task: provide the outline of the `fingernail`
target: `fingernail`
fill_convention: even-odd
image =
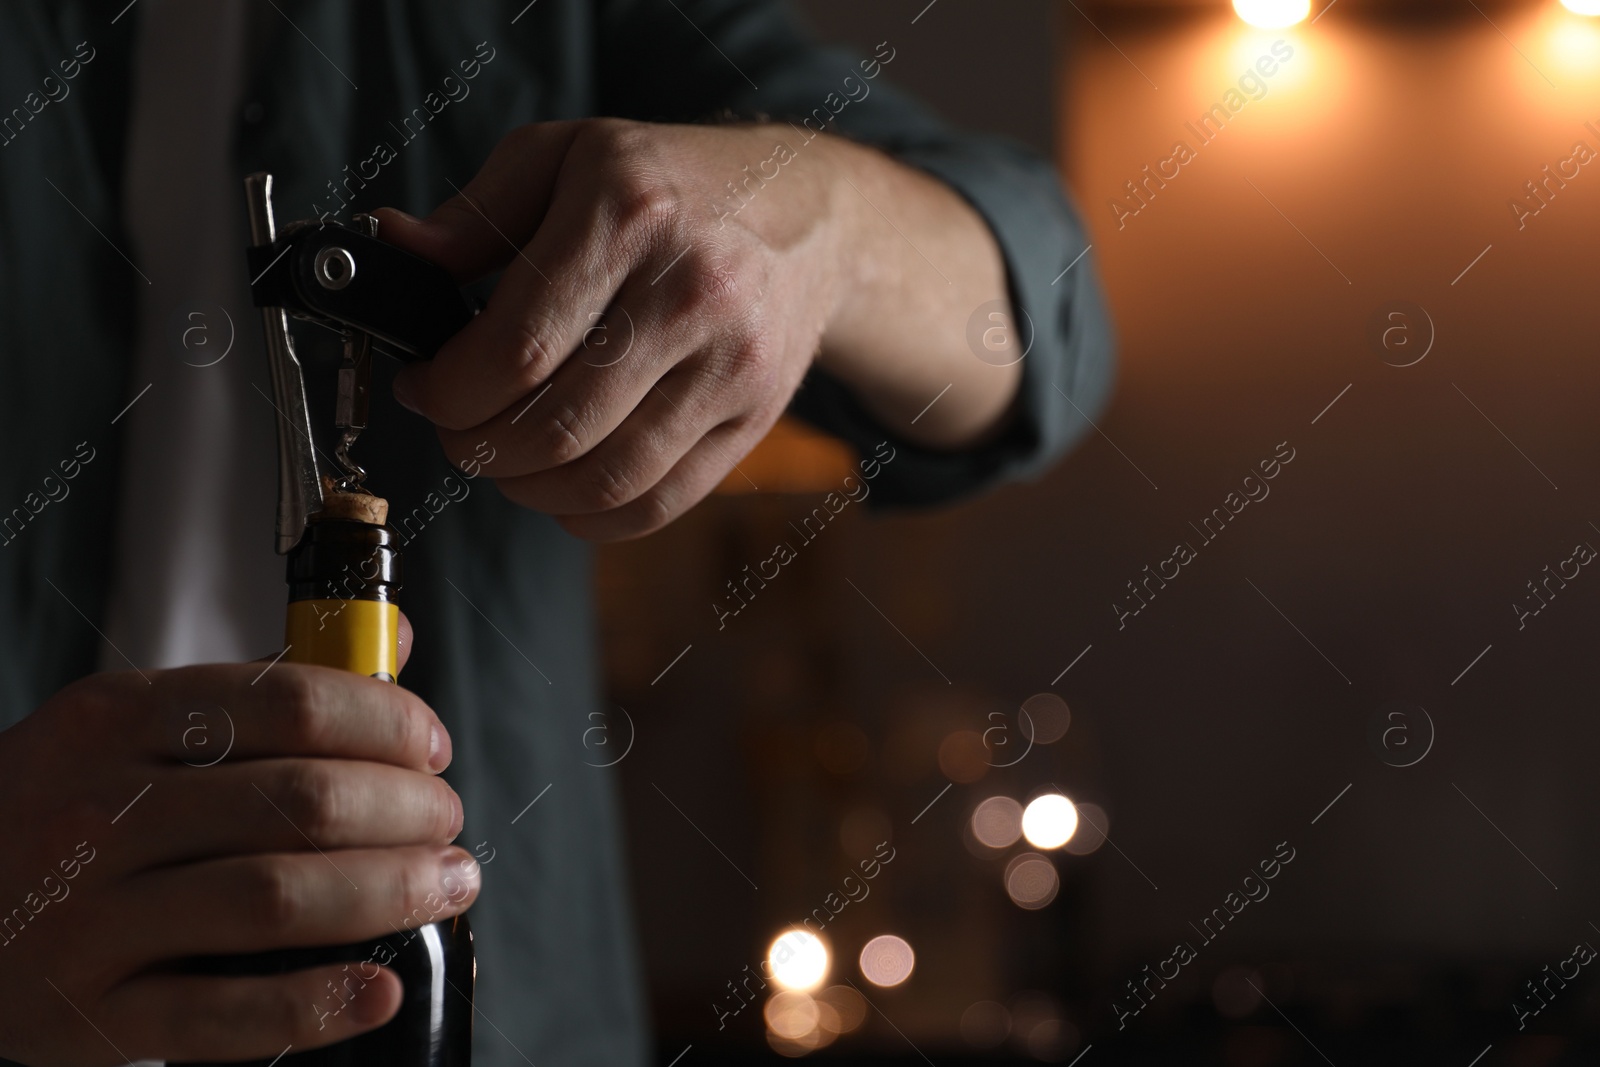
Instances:
[[[414,389],[408,376],[402,374],[395,378],[392,389],[395,400],[405,408],[417,414],[422,414],[417,405]]]
[[[464,806],[458,794],[452,794],[452,800],[455,811],[452,827],[451,835],[452,841],[460,833],[464,825]]]
[[[428,765],[431,770],[438,772],[446,768],[450,762],[450,752],[447,746],[447,740],[442,726],[435,724],[430,731],[430,750],[428,758]]]

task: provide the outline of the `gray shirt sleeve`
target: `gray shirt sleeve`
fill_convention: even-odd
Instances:
[[[889,83],[897,44],[885,41],[867,58],[818,45],[779,0],[610,0],[603,7],[596,59],[605,113],[657,121],[700,121],[721,116],[793,122],[799,140],[819,128],[869,144],[942,180],[968,201],[988,223],[1004,255],[1015,327],[1027,351],[1020,388],[1006,432],[984,445],[957,452],[936,451],[897,440],[835,377],[813,367],[791,404],[791,412],[868,454],[883,440],[897,449],[894,462],[883,467],[871,499],[886,507],[946,502],[997,482],[1041,475],[1090,425],[1109,397],[1113,374],[1113,336],[1084,230],[1051,165],[1011,142],[954,131]]]

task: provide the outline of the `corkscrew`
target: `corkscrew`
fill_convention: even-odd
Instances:
[[[380,351],[406,361],[430,357],[477,313],[477,303],[463,294],[445,270],[377,238],[378,220],[370,215],[355,215],[350,226],[331,220],[302,220],[275,227],[271,174],[258,172],[245,179],[252,245],[247,251],[252,301],[262,312],[275,404],[278,410],[279,500],[276,535],[277,553],[286,555],[301,539],[311,518],[324,509],[325,491],[360,494],[367,472],[350,453],[368,421],[373,354]],[[290,317],[330,328],[343,337],[334,419],[338,437],[330,472],[322,469],[312,434],[303,373],[289,328]]]

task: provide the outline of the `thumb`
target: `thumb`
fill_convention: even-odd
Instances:
[[[425,220],[394,208],[377,209],[380,238],[448,270],[459,283],[466,284],[504,267],[534,236],[548,209],[557,179],[580,124],[574,121],[525,124],[502,139],[466,187],[455,187],[456,194],[439,205]]]
[[[403,671],[410,657],[414,638],[414,631],[411,623],[405,613],[401,610],[399,618],[397,641],[398,666],[397,671]]]

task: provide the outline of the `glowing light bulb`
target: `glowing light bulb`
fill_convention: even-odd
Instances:
[[[1233,0],[1234,10],[1243,21],[1258,28],[1273,29],[1291,26],[1304,20],[1310,13],[1310,0]],[[1574,0],[1574,2],[1589,3],[1596,0]]]
[[[783,988],[803,992],[817,987],[826,976],[829,964],[828,952],[822,941],[812,933],[802,930],[789,930],[775,939],[769,949],[768,962],[773,980]]]
[[[1600,0],[1561,0],[1562,5],[1574,13],[1587,16],[1593,16],[1600,15]]]
[[[1070,800],[1064,796],[1054,793],[1041,795],[1028,804],[1022,815],[1022,833],[1029,843],[1040,849],[1056,849],[1066,844],[1073,836],[1077,829],[1079,819],[1076,809]]]

